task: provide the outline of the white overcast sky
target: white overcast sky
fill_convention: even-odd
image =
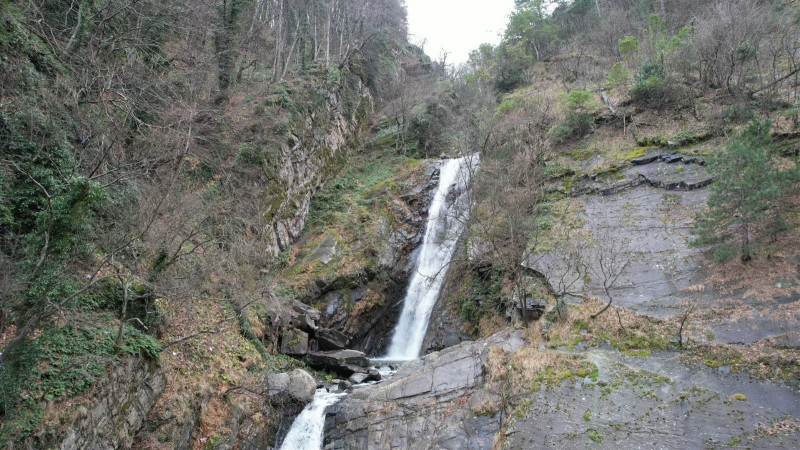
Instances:
[[[411,43],[420,44],[425,41],[424,50],[433,60],[438,60],[443,50],[449,52],[447,62],[457,64],[466,62],[470,51],[476,49],[483,43],[498,44],[514,5],[514,0],[406,0],[410,38]]]

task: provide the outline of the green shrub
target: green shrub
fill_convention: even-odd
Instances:
[[[592,132],[594,128],[594,122],[593,117],[589,111],[593,107],[592,93],[581,90],[573,90],[567,96],[564,103],[568,110],[567,116],[563,122],[557,126],[553,133],[552,137],[558,141],[562,142],[583,137]]]
[[[651,62],[644,62],[635,77],[635,82],[630,92],[633,101],[642,107],[654,109],[660,109],[668,106],[676,102],[680,98],[681,89],[676,85],[665,78],[665,72],[663,64]]]
[[[581,138],[592,132],[594,128],[594,121],[592,115],[584,112],[584,113],[569,114],[563,123],[558,125],[553,132],[552,136],[556,141],[564,142],[576,139]]]
[[[718,248],[714,250],[712,258],[715,263],[720,264],[724,264],[730,261],[737,255],[738,251],[736,248],[729,246],[724,246]]]
[[[611,69],[609,74],[607,78],[607,82],[606,87],[609,89],[613,89],[617,87],[627,85],[630,77],[628,70],[624,67],[622,63],[616,63]]]
[[[252,144],[248,143],[242,143],[239,147],[236,159],[241,164],[249,166],[260,166],[264,161],[263,153],[259,148]]]
[[[638,53],[640,43],[633,35],[627,35],[623,39],[618,40],[618,48],[620,53],[624,58],[629,59],[634,55]]]

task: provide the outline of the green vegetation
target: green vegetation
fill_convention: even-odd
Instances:
[[[696,225],[699,236],[698,243],[703,244],[728,241],[735,235],[739,241],[738,247],[742,261],[749,261],[752,257],[751,235],[757,230],[767,227],[773,232],[782,231],[787,225],[782,216],[781,201],[796,178],[796,168],[783,170],[775,164],[770,150],[773,145],[770,136],[771,122],[755,120],[729,141],[725,149],[708,157],[709,170],[717,177],[708,200],[708,211],[699,215]],[[723,247],[715,251],[714,258],[716,262],[724,262],[732,256],[729,248]]]
[[[611,69],[607,78],[606,88],[611,89],[627,86],[630,76],[629,72],[622,63],[616,63]]]
[[[383,293],[390,284],[390,268],[377,267],[389,238],[418,225],[414,187],[430,178],[419,166],[422,158],[480,153],[482,163],[474,185],[469,230],[452,269],[446,299],[460,331],[480,337],[529,318],[528,300],[545,303],[545,319],[522,330],[531,346],[504,358],[492,374],[504,393],[526,395],[533,389],[599,380],[599,372],[583,349],[613,346],[619,357],[644,358],[659,350],[675,350],[676,319],[652,320],[618,307],[603,316],[591,313],[612,302],[610,286],[622,272],[590,274],[580,251],[603,255],[607,249],[584,234],[580,201],[571,197],[587,190],[609,192],[633,179],[630,159],[680,149],[688,165],[673,165],[669,175],[692,176],[703,171],[687,159],[702,154],[716,178],[706,211],[696,221],[700,244],[716,244],[712,257],[719,264],[766,254],[773,272],[794,273],[793,227],[796,223],[798,105],[796,101],[798,15],[794,2],[694,1],[518,1],[499,45],[483,44],[457,73],[406,42],[407,24],[401,0],[256,2],[251,0],[200,2],[191,8],[172,0],[37,2],[0,1],[0,351],[0,446],[48,446],[35,436],[58,439],[73,420],[70,409],[88,397],[108,395],[100,389],[113,369],[138,357],[169,374],[170,382],[188,389],[167,389],[155,412],[170,411],[170,418],[155,417],[142,434],[157,433],[162,444],[172,440],[177,424],[196,423],[208,448],[230,441],[225,429],[236,408],[256,418],[248,427],[270,433],[277,412],[261,399],[228,397],[263,390],[265,374],[298,366],[271,353],[290,298],[322,305],[329,290],[367,289],[363,300],[346,300],[347,322],[360,319],[358,308],[387,305]],[[770,380],[797,380],[797,351],[700,344],[688,311],[680,325],[680,355],[703,370],[724,367]],[[550,252],[563,254],[580,279],[547,285],[534,268],[519,264]],[[664,221],[689,222],[690,196],[663,194]],[[624,373],[630,384],[669,381],[637,372]],[[608,304],[587,293],[593,277],[604,284]],[[521,399],[517,409],[502,406],[524,418],[531,400]],[[753,265],[732,264],[710,270],[751,270]],[[730,287],[715,280],[694,293]],[[591,428],[587,438],[601,444],[604,436]],[[332,247],[333,258],[324,264],[319,254]],[[638,217],[626,209],[623,220],[636,224]],[[571,282],[577,287],[573,297],[562,296]],[[494,416],[499,406],[475,409]],[[716,148],[724,136],[732,136],[724,150]],[[180,351],[161,353],[162,343]],[[744,280],[754,272],[731,274]]]
[[[117,364],[128,361],[132,355],[164,360],[157,337],[194,345],[205,336],[224,334],[221,324],[230,321],[254,344],[263,342],[268,316],[248,316],[248,309],[266,311],[272,252],[289,247],[292,242],[277,242],[276,222],[299,218],[314,191],[340,171],[349,152],[359,147],[372,111],[366,85],[375,98],[394,89],[403,64],[423,54],[405,41],[405,14],[398,1],[386,1],[380,7],[380,22],[363,10],[331,17],[330,3],[281,3],[279,16],[258,12],[263,5],[247,0],[216,2],[190,7],[172,0],[46,2],[33,5],[0,2],[0,220],[0,424],[0,445],[51,446],[33,439],[58,440],[72,423],[65,406],[93,386],[100,386]],[[243,366],[259,367],[257,362],[231,356],[225,373],[210,378],[214,396],[225,383],[256,384],[256,374],[237,370]],[[436,105],[424,109],[413,126],[420,145],[431,147],[442,118]],[[376,179],[366,179],[361,212],[373,205],[376,190],[395,188],[380,184],[402,165],[376,166]],[[200,299],[212,314],[164,319],[162,312],[185,312]],[[181,384],[206,368],[182,365],[174,371]],[[163,400],[180,415],[192,412],[173,397]],[[323,50],[320,28],[309,24],[326,23],[327,44]],[[429,60],[420,62],[429,75],[433,69]],[[404,170],[416,163],[400,157]],[[99,389],[98,399],[110,395]]]
[[[559,141],[565,141],[580,138],[590,133],[593,129],[594,124],[592,115],[590,111],[593,106],[592,93],[580,90],[574,90],[569,93],[564,102],[568,112],[565,121],[559,125],[553,132],[553,137]]]
[[[618,48],[620,53],[626,60],[632,58],[636,55],[639,50],[640,44],[637,38],[631,35],[627,35],[618,41]]]
[[[15,357],[8,362],[0,373],[0,413],[4,418],[4,425],[0,431],[0,444],[5,445],[17,439],[25,438],[35,432],[44,412],[44,404],[53,401],[60,401],[88,390],[96,380],[105,378],[108,368],[113,366],[124,355],[142,356],[153,359],[158,357],[161,347],[154,337],[145,334],[135,328],[127,327],[122,346],[118,349],[115,344],[116,330],[114,326],[100,327],[86,324],[47,327],[39,337],[24,341],[15,351]],[[86,317],[94,319],[94,323],[113,323],[113,315],[94,314]]]

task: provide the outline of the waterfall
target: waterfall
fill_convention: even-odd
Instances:
[[[294,421],[280,448],[282,450],[318,450],[322,447],[325,418],[326,409],[339,401],[347,393],[330,393],[325,389],[317,389],[317,390],[312,402],[307,405]]]
[[[439,184],[430,208],[425,234],[416,269],[410,281],[399,322],[396,327],[385,360],[409,360],[419,357],[431,314],[439,295],[443,283],[457,242],[464,228],[466,216],[467,186],[471,169],[478,163],[478,154],[461,158],[448,160],[441,166]]]

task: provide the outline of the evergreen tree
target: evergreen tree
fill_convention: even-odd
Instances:
[[[751,236],[755,228],[770,219],[778,219],[778,202],[788,189],[788,172],[783,172],[772,163],[771,153],[772,143],[770,136],[771,122],[755,120],[735,137],[730,140],[726,149],[708,158],[709,168],[716,178],[708,199],[708,210],[699,215],[697,223],[700,244],[717,242],[738,236],[742,261],[751,260]]]

